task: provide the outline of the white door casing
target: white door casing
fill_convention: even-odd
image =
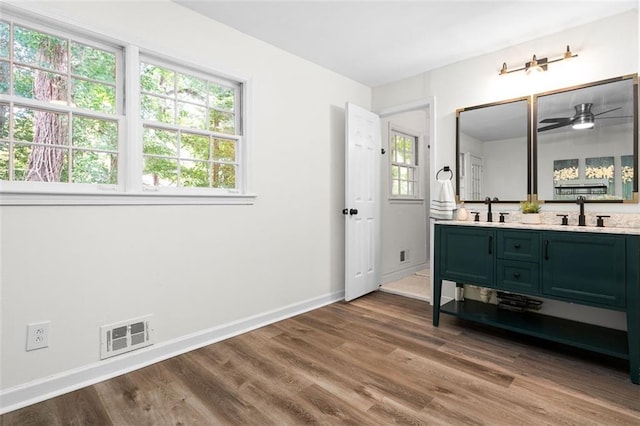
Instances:
[[[380,263],[380,210],[381,127],[380,118],[376,114],[348,102],[345,107],[346,117],[345,200],[345,271],[345,300],[349,301],[378,289],[381,280]]]

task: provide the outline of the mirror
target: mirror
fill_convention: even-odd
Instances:
[[[526,201],[529,193],[530,159],[530,118],[529,97],[524,97],[507,101],[460,109],[456,111],[457,136],[456,141],[456,189],[460,201],[471,202],[482,202],[487,197],[506,202]]]
[[[578,196],[584,196],[587,200],[595,202],[637,202],[638,184],[637,172],[638,156],[638,107],[637,74],[602,81],[534,96],[535,111],[534,116],[534,192],[539,200],[547,202],[574,202]]]

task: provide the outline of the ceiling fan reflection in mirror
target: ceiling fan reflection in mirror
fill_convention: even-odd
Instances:
[[[540,121],[541,124],[554,123],[538,128],[538,132],[546,131],[571,125],[573,129],[579,130],[586,129],[590,129],[594,127],[596,117],[621,109],[621,107],[615,108],[595,114],[591,111],[593,104],[591,103],[584,103],[574,106],[576,113],[572,117],[550,118],[544,119]],[[610,116],[608,117],[601,117],[597,120],[603,119],[622,118],[629,118],[629,116]]]

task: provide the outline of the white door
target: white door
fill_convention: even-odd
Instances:
[[[379,117],[367,110],[347,102],[346,109],[346,155],[345,164],[346,188],[345,186],[346,201],[344,213],[346,222],[345,234],[345,300],[351,300],[378,289],[380,282],[380,190],[381,126]]]

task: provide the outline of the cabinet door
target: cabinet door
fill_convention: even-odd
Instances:
[[[543,238],[542,283],[543,293],[569,300],[581,301],[593,305],[625,307],[625,236],[605,235],[586,233],[543,232]]]
[[[475,227],[453,226],[439,226],[441,234],[439,251],[440,265],[440,274],[443,279],[464,283],[482,285],[486,287],[494,287],[495,232],[494,230]]]

